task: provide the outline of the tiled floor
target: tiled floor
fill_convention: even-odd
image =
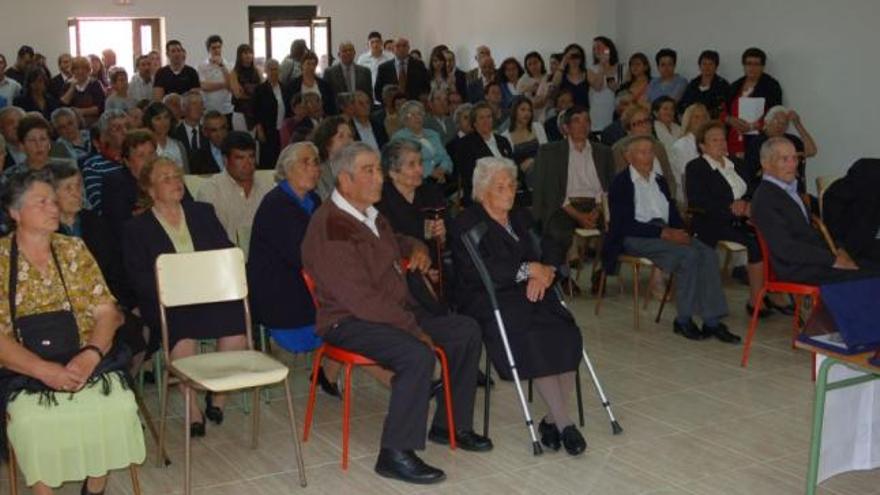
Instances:
[[[589,447],[586,454],[574,459],[561,452],[533,457],[513,385],[499,382],[493,392],[491,435],[496,447],[490,454],[474,454],[429,444],[423,458],[447,471],[447,482],[427,488],[385,480],[372,472],[388,392],[367,377],[355,376],[350,467],[346,473],[340,469],[341,401],[320,395],[311,439],[303,446],[309,486],[302,490],[298,485],[282,391],[273,390],[271,403],[263,407],[259,449],[250,450],[250,419],[235,400],[226,411],[227,420],[221,427],[209,426],[206,438],[194,441],[194,492],[205,494],[357,493],[582,494],[798,494],[804,491],[812,396],[809,355],[789,349],[790,320],[778,315],[761,322],[748,370],[738,367],[742,347],[713,341],[691,342],[671,333],[672,307],[668,307],[661,324],[653,324],[656,302],[643,312],[641,330],[634,330],[630,295],[619,295],[614,281],[600,317],[593,316],[594,298],[579,296],[571,304],[583,331],[588,349],[625,432],[614,437],[585,372],[583,377]],[[151,458],[138,470],[144,495],[181,492],[183,456],[181,404],[176,392],[169,429],[169,453],[175,463],[165,468],[155,467],[151,441]],[[823,483],[819,493],[845,495],[880,494],[880,470],[843,474]],[[744,335],[748,323],[743,310],[746,293],[744,286],[728,285],[726,289],[733,315],[726,322],[735,333]],[[294,375],[295,404],[301,431],[307,389],[304,359],[297,359]],[[132,493],[127,472],[113,473],[108,493]],[[155,411],[157,403],[154,387],[145,393],[148,406]],[[482,389],[475,414],[478,429],[482,420]],[[59,493],[78,494],[78,486],[70,484]],[[537,402],[531,408],[537,418],[544,412]],[[8,490],[6,479],[0,480],[0,494]]]

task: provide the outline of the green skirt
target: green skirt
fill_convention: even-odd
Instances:
[[[50,487],[57,487],[67,481],[76,481],[105,475],[108,471],[142,463],[145,458],[145,445],[135,399],[132,391],[125,389],[119,376],[110,373],[111,387],[109,395],[103,395],[101,380],[74,394],[56,393],[57,405],[39,405],[40,394],[21,393],[8,404],[8,416],[7,435],[28,487],[40,481]]]

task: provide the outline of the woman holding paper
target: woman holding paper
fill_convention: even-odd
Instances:
[[[782,89],[777,80],[763,71],[766,63],[766,53],[760,49],[752,47],[745,50],[742,56],[744,76],[734,82],[731,86],[726,112],[722,117],[730,128],[728,138],[728,152],[742,159],[752,137],[758,134],[763,126],[763,117],[766,110],[782,103]]]

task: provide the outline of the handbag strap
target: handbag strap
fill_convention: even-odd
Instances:
[[[9,275],[8,289],[10,321],[17,334],[19,341],[21,340],[20,330],[16,324],[16,304],[15,306],[18,272],[18,248],[15,233],[11,237]],[[73,307],[62,271],[54,247],[50,242],[50,250],[54,264],[60,277],[65,294],[66,299],[72,311]]]

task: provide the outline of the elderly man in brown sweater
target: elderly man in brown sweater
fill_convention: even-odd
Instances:
[[[379,155],[366,144],[355,142],[340,150],[329,162],[337,183],[330,199],[317,210],[311,220],[302,247],[303,268],[316,280],[318,307],[316,329],[326,342],[368,357],[394,373],[389,408],[384,425],[379,456],[375,468],[380,475],[414,483],[436,483],[446,478],[444,472],[423,462],[413,451],[424,449],[427,418],[435,360],[433,349],[435,343],[446,352],[450,368],[457,447],[474,451],[489,451],[492,447],[491,440],[473,432],[472,420],[478,362],[482,346],[479,326],[473,319],[458,315],[433,315],[419,307],[408,292],[402,259],[409,258],[409,270],[426,271],[430,265],[427,247],[418,240],[394,233],[389,223],[372,205],[380,200],[383,178]],[[440,396],[428,438],[437,443],[448,443],[450,433],[446,427],[445,404]]]

